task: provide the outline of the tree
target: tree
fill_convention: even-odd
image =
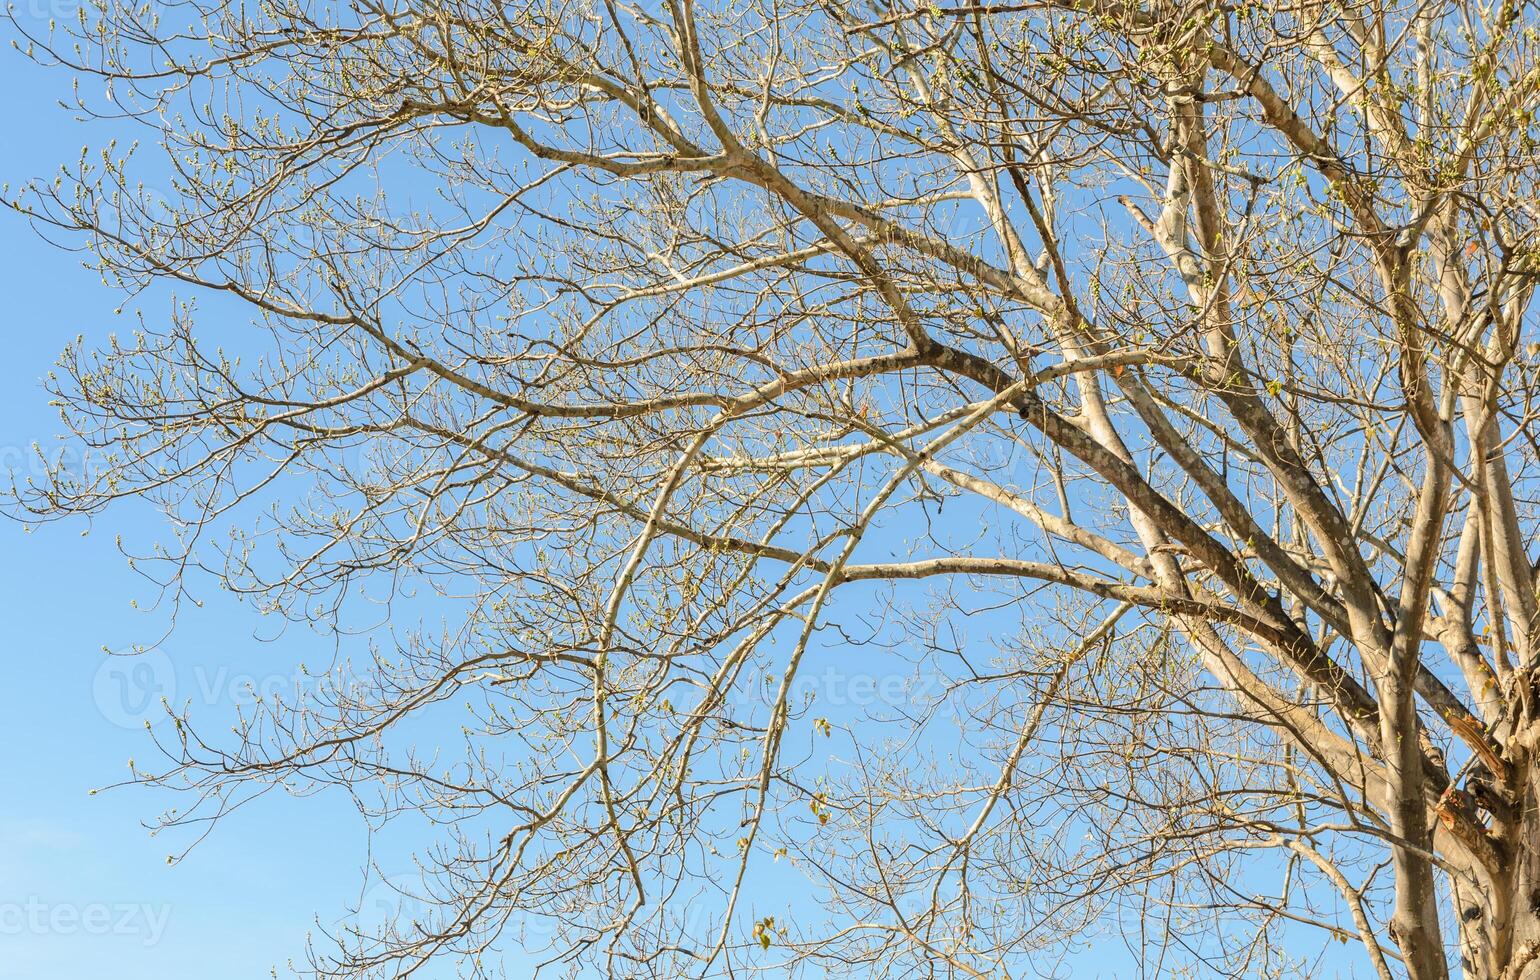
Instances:
[[[195,328],[191,301],[100,349],[69,346],[54,385],[69,433],[112,455],[109,468],[17,486],[16,499],[36,520],[97,511],[128,495],[164,505],[175,541],[138,562],[173,594],[205,574],[273,614],[375,638],[342,683],[260,703],[219,739],[178,708],[163,766],[135,777],[192,796],[164,822],[200,826],[270,788],[346,787],[374,821],[421,820],[422,914],[336,934],[313,954],[323,976],[403,975],[436,960],[489,976],[509,949],[606,975],[1023,976],[1120,929],[1149,970],[1273,976],[1323,969],[1321,940],[1342,940],[1379,977],[1540,977],[1540,658],[1534,290],[1540,21],[1513,0],[1280,4],[1063,0],[988,3],[628,0],[97,3],[71,28],[24,43],[85,82],[80,110],[143,124],[165,152],[160,172],[117,143],[12,199],[45,234],[84,248],[109,283],[242,303],[254,329]]]

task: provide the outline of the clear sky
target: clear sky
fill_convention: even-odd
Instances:
[[[132,502],[96,521],[53,524],[28,533],[13,521],[0,522],[0,595],[8,625],[6,683],[0,692],[0,980],[200,980],[259,977],[302,957],[307,930],[335,921],[348,903],[390,904],[389,892],[360,893],[361,871],[369,859],[362,823],[340,794],[296,800],[271,794],[238,813],[175,867],[166,861],[191,838],[153,838],[140,824],[184,800],[130,788],[90,793],[125,777],[130,757],[148,762],[155,751],[142,722],[163,694],[203,715],[232,710],[250,680],[261,687],[287,682],[297,662],[331,649],[326,639],[295,630],[272,643],[272,624],[208,588],[202,608],[183,608],[175,633],[150,657],[106,659],[101,653],[155,640],[167,626],[164,612],[135,610],[153,600],[153,589],[129,570],[114,541],[118,535],[141,548],[165,532],[160,516]],[[0,283],[8,347],[0,365],[0,470],[29,470],[33,444],[57,453],[59,424],[41,381],[64,345],[78,334],[99,339],[130,324],[112,314],[123,298],[102,286],[75,255],[47,246],[14,212],[0,215]],[[0,51],[0,79],[8,96],[7,138],[0,141],[0,180],[13,186],[47,173],[115,134],[100,124],[80,125],[57,101],[71,90],[67,74],[39,69],[14,50]],[[18,0],[18,15],[44,28],[48,16],[70,16],[69,0]],[[411,875],[404,854],[375,850],[376,865],[388,875]],[[1089,957],[1081,976],[1116,970],[1111,952]],[[147,296],[138,304],[150,314],[165,310],[165,296]]]
[[[389,914],[396,899],[389,888],[360,886],[369,853],[361,820],[340,794],[296,800],[272,794],[233,816],[174,868],[166,858],[191,842],[187,835],[153,838],[140,823],[186,801],[165,792],[126,788],[90,792],[126,777],[131,757],[148,766],[156,751],[143,725],[163,694],[205,718],[233,708],[250,680],[261,686],[288,682],[300,660],[323,661],[329,641],[297,629],[271,643],[273,624],[206,587],[203,608],[182,608],[172,636],[148,657],[108,659],[102,653],[156,640],[168,625],[164,612],[142,609],[155,598],[150,585],[130,571],[114,539],[141,550],[167,530],[157,512],[129,501],[96,520],[56,523],[27,532],[14,521],[0,521],[0,593],[9,625],[7,680],[0,699],[0,980],[190,980],[282,976],[290,958],[302,966],[306,932],[335,921],[351,903],[369,914]],[[0,358],[0,470],[29,472],[34,444],[58,453],[60,424],[41,382],[63,347],[79,333],[89,341],[129,331],[133,321],[113,314],[124,299],[81,266],[81,256],[48,246],[16,213],[0,213],[0,289],[5,297],[7,356]],[[40,69],[8,45],[0,55],[0,81],[11,96],[7,140],[0,141],[0,180],[16,187],[118,134],[102,123],[81,124],[58,101],[71,92],[68,74]],[[373,850],[377,871],[410,879],[413,868],[403,841],[401,851]],[[19,13],[46,28],[46,9],[72,0],[20,0]],[[166,296],[151,294],[129,303],[152,317],[167,310]],[[199,317],[204,326],[229,330],[216,316]]]
[[[260,977],[299,953],[317,914],[329,921],[358,896],[365,849],[359,820],[342,798],[266,798],[239,815],[174,868],[166,858],[189,841],[152,838],[139,822],[186,801],[133,789],[87,794],[126,775],[130,757],[148,762],[153,748],[141,723],[147,695],[162,690],[218,712],[240,698],[246,679],[276,684],[288,676],[290,662],[323,642],[296,632],[277,645],[257,641],[261,623],[251,611],[210,594],[203,609],[186,609],[162,659],[105,661],[100,651],[155,639],[166,625],[164,615],[131,609],[131,598],[146,604],[153,595],[116,551],[115,534],[144,543],[163,530],[157,515],[132,505],[115,509],[93,528],[81,521],[57,524],[28,533],[11,520],[0,523],[0,594],[5,623],[6,680],[0,700],[0,980],[195,980]],[[5,470],[28,469],[32,443],[57,451],[59,424],[40,382],[66,342],[79,333],[95,338],[128,325],[111,314],[120,299],[80,266],[79,257],[45,246],[16,213],[0,213],[0,280],[7,351],[0,361],[0,448]],[[0,72],[7,99],[6,137],[0,141],[0,180],[15,185],[53,169],[106,135],[75,123],[57,101],[70,90],[68,76],[40,70],[10,47],[7,31]],[[18,15],[35,16],[66,1],[20,0]]]

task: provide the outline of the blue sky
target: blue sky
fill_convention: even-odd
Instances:
[[[265,797],[234,816],[176,867],[166,857],[187,847],[189,837],[153,838],[140,824],[181,800],[132,788],[90,793],[127,776],[129,758],[149,760],[154,749],[142,724],[161,693],[207,717],[238,704],[248,681],[262,687],[289,682],[299,661],[325,659],[327,639],[294,629],[274,643],[271,623],[205,587],[202,608],[183,607],[175,633],[148,657],[106,659],[102,653],[157,639],[168,625],[163,612],[135,610],[153,600],[153,589],[129,570],[114,541],[118,535],[141,549],[164,532],[160,516],[138,503],[117,506],[93,525],[75,520],[26,532],[15,522],[0,523],[7,562],[0,562],[0,594],[12,633],[7,644],[9,683],[0,693],[0,894],[0,979],[53,980],[108,976],[117,980],[263,977],[302,956],[306,932],[360,900],[361,871],[370,857],[362,823],[343,796]],[[9,345],[0,392],[0,468],[28,471],[33,443],[56,453],[59,425],[40,382],[60,350],[72,337],[101,338],[127,324],[112,313],[123,300],[80,266],[80,257],[47,246],[14,213],[0,215],[0,251]],[[43,71],[14,51],[0,53],[0,79],[11,96],[10,141],[0,145],[0,180],[13,185],[42,175],[116,134],[99,124],[79,125],[56,102],[71,91],[67,74]],[[380,871],[411,877],[406,858],[374,851]],[[70,0],[21,0],[19,15],[29,18]],[[165,296],[151,295],[138,304],[151,315],[164,310]],[[1086,958],[1086,965],[1106,969],[1111,953]]]
[[[317,913],[328,921],[357,897],[366,848],[358,818],[342,798],[266,798],[232,820],[175,868],[166,859],[188,841],[152,838],[139,822],[183,801],[133,788],[89,795],[89,790],[123,778],[128,760],[153,755],[139,712],[143,693],[174,684],[177,695],[219,711],[238,699],[246,681],[281,683],[294,660],[324,644],[320,638],[293,632],[280,644],[260,643],[254,613],[210,593],[202,609],[185,609],[163,659],[104,661],[101,652],[155,639],[165,628],[164,615],[131,609],[131,598],[146,604],[153,596],[116,551],[114,537],[147,542],[161,529],[158,516],[133,504],[112,510],[94,527],[76,520],[25,533],[14,521],[0,522],[0,598],[6,623],[7,682],[0,696],[0,979],[55,980],[108,976],[124,980],[206,980],[211,977],[263,977],[298,953]],[[45,246],[15,213],[0,214],[0,277],[8,351],[0,364],[0,450],[7,470],[28,468],[32,443],[57,451],[59,427],[40,382],[69,338],[105,336],[119,298],[80,266],[79,257]],[[15,185],[51,170],[106,134],[74,123],[56,101],[69,91],[67,76],[40,70],[8,45],[0,55],[0,80],[9,96],[8,139],[0,143],[0,180]],[[18,13],[41,9],[38,0],[23,0]]]
[[[407,836],[369,842],[362,820],[341,793],[296,799],[272,793],[233,815],[174,867],[167,860],[192,842],[187,832],[153,837],[143,825],[165,809],[189,802],[164,791],[107,787],[126,778],[131,758],[149,768],[157,753],[143,722],[158,719],[161,695],[206,719],[235,709],[248,687],[293,686],[299,662],[326,662],[332,641],[297,628],[275,638],[274,623],[198,581],[201,607],[182,606],[173,633],[148,655],[131,658],[104,655],[159,640],[169,626],[165,610],[154,610],[154,587],[130,570],[116,540],[139,552],[168,534],[160,514],[137,500],[116,505],[92,523],[79,518],[27,530],[13,520],[1,520],[0,603],[12,630],[6,646],[9,683],[0,693],[0,960],[0,980],[72,980],[110,976],[117,980],[192,980],[284,976],[289,962],[303,968],[307,934],[360,906],[367,920],[399,911],[401,900],[379,876],[408,883],[415,878]],[[34,444],[47,454],[71,452],[42,381],[65,345],[79,334],[89,347],[114,332],[128,333],[135,309],[153,318],[169,309],[167,294],[152,292],[127,302],[81,265],[82,256],[49,246],[14,212],[0,213],[0,269],[10,345],[0,389],[0,470],[23,477],[35,470]],[[58,102],[71,96],[70,75],[39,68],[8,45],[0,55],[0,81],[13,96],[9,131],[22,136],[0,144],[0,181],[14,189],[116,136],[124,142],[145,133],[80,121]],[[22,0],[17,12],[23,19],[67,0]],[[205,298],[208,328],[233,328]]]
[[[174,868],[166,860],[191,840],[186,834],[155,838],[141,825],[167,807],[186,804],[168,793],[127,788],[90,792],[125,778],[131,757],[148,765],[155,752],[143,725],[163,694],[205,718],[237,704],[248,681],[263,686],[290,682],[297,662],[324,660],[330,641],[295,629],[271,643],[273,624],[205,586],[202,608],[183,607],[173,635],[146,658],[104,658],[103,649],[120,650],[158,639],[168,624],[163,612],[133,608],[153,603],[154,590],[129,569],[114,540],[142,549],[166,531],[158,513],[129,501],[94,521],[72,520],[27,531],[13,521],[0,522],[6,561],[0,563],[10,681],[0,692],[0,867],[0,980],[61,980],[106,976],[121,980],[189,980],[281,976],[290,958],[302,966],[306,931],[337,919],[350,904],[389,907],[391,894],[377,886],[361,894],[361,874],[370,857],[363,824],[343,796],[266,797],[237,813]],[[60,350],[79,333],[89,342],[129,328],[129,319],[112,315],[124,299],[80,266],[82,257],[48,246],[14,213],[0,214],[0,253],[10,349],[0,389],[0,464],[25,476],[32,464],[32,445],[58,453],[60,425],[41,382]],[[68,74],[40,69],[13,49],[0,53],[0,80],[13,95],[10,132],[23,135],[0,145],[0,180],[14,187],[119,134],[100,123],[80,124],[57,102],[71,93]],[[377,870],[411,879],[410,859],[376,849]],[[151,294],[129,304],[153,317],[167,308],[165,295]],[[23,0],[21,15],[40,9],[46,0]]]

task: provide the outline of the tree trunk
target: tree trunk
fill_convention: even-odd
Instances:
[[[1482,807],[1492,802],[1494,835],[1500,840],[1501,868],[1490,881],[1460,875],[1452,876],[1455,911],[1459,928],[1462,974],[1469,980],[1535,980],[1540,977],[1540,767],[1533,765],[1529,749],[1521,749],[1523,757],[1515,760],[1515,774],[1505,795],[1509,799],[1482,800],[1492,784],[1481,775],[1466,782]]]

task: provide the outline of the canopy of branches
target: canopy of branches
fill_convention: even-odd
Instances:
[[[320,937],[312,963],[323,976],[400,976],[426,965],[482,977],[537,961],[578,976],[1020,976],[1051,975],[1089,945],[1121,934],[1143,972],[1275,976],[1339,970],[1319,950],[1343,940],[1362,974],[1519,979],[1540,971],[1540,818],[1537,814],[1536,383],[1533,337],[1540,18],[1519,0],[922,3],[797,0],[98,1],[56,35],[19,26],[34,57],[81,76],[82,109],[149,137],[102,146],[11,200],[49,238],[84,250],[107,281],[155,302],[111,344],[69,346],[53,383],[69,433],[110,454],[111,466],[16,487],[16,501],[40,521],[146,496],[166,508],[173,540],[136,562],[171,593],[206,575],[273,614],[375,638],[343,643],[345,682],[254,705],[231,734],[204,735],[195,711],[158,730],[165,763],[136,777],[191,795],[165,822],[199,826],[267,790],[346,786],[372,821],[419,820],[415,915]]]

